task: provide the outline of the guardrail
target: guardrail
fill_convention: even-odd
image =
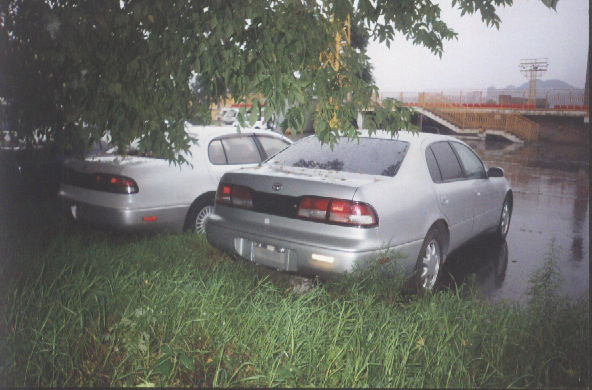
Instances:
[[[374,98],[379,102],[387,98],[393,98],[412,106],[418,105],[420,106],[438,104],[442,102],[468,108],[487,108],[561,110],[589,110],[585,102],[585,89],[559,90],[538,90],[534,99],[529,99],[528,90],[490,89],[485,90],[457,90],[414,92],[382,92]]]
[[[538,139],[539,125],[518,114],[487,113],[477,112],[472,112],[469,109],[461,110],[453,108],[438,108],[430,110],[437,115],[463,129],[469,128],[474,129],[487,129],[502,130],[516,136],[525,141],[530,141]]]
[[[525,141],[530,141],[538,139],[538,134],[540,126],[536,123],[516,113],[494,112],[485,112],[473,110],[466,104],[461,104],[457,102],[452,98],[441,93],[422,93],[418,95],[418,102],[416,105],[430,111],[462,129],[470,128],[473,129],[489,129],[502,130],[508,133],[512,134]],[[406,103],[408,106],[413,104]]]

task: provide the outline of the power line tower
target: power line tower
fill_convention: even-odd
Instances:
[[[539,59],[522,59],[520,65],[521,73],[529,79],[529,85],[528,104],[536,104],[536,82],[538,78],[539,78],[547,72],[548,63],[547,58],[543,58]]]

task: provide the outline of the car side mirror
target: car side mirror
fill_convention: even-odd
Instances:
[[[488,177],[502,177],[504,176],[504,172],[502,168],[498,167],[490,167],[487,172],[488,173]]]

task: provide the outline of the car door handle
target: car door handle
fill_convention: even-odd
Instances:
[[[440,199],[441,204],[445,205],[449,203],[449,200],[447,196],[441,196]]]
[[[475,196],[478,197],[481,195],[479,191],[477,190],[475,190]]]

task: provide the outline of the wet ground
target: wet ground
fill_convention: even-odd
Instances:
[[[514,208],[509,233],[505,244],[500,244],[487,240],[481,240],[468,244],[450,255],[448,264],[444,269],[459,283],[474,274],[484,295],[494,301],[502,299],[522,300],[528,287],[528,280],[533,271],[543,263],[552,239],[559,250],[558,264],[565,282],[564,293],[574,298],[589,291],[589,151],[587,146],[571,146],[540,143],[526,146],[493,141],[478,141],[466,140],[477,152],[488,166],[502,167],[514,190]]]

